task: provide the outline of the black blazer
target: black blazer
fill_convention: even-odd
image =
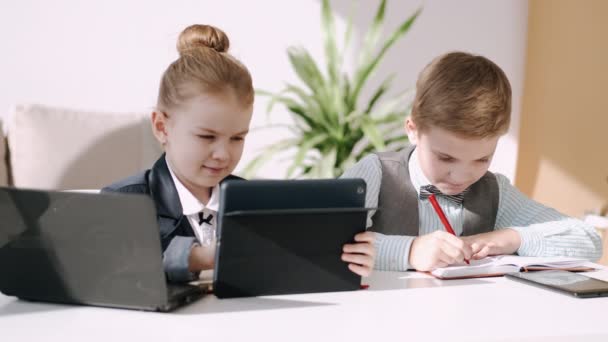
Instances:
[[[161,242],[163,253],[171,241],[176,236],[180,236],[195,237],[194,232],[188,220],[183,214],[183,212],[179,197],[165,159],[165,153],[155,163],[152,168],[105,187],[100,191],[105,192],[112,192],[146,194],[154,200],[157,212],[157,219],[160,230]],[[238,179],[243,180],[240,177],[229,175],[223,181],[231,179]]]

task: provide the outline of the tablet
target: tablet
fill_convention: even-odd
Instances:
[[[366,184],[362,179],[325,179],[321,180],[259,180],[247,181],[241,180],[225,181],[220,188],[220,201],[213,291],[218,298],[356,290],[360,288],[360,277],[348,269],[348,264],[341,260],[343,244],[352,243],[356,233],[365,231],[367,212],[365,206]]]
[[[527,284],[539,286],[547,289],[554,290],[577,297],[582,298],[604,297],[608,295],[608,282],[586,276],[582,274],[560,270],[549,270],[547,271],[510,273],[506,275],[507,278],[527,283]]]

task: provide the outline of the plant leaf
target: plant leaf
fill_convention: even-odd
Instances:
[[[371,59],[371,55],[379,40],[382,32],[382,28],[385,16],[386,6],[386,0],[382,0],[377,10],[371,26],[367,32],[363,42],[361,58],[360,57],[359,64],[364,65],[368,64]]]
[[[354,88],[352,96],[356,99],[358,96],[363,86],[368,78],[383,58],[386,53],[399,38],[406,34],[421,12],[419,8],[417,11],[399,26],[385,42],[379,53],[374,57],[366,60],[358,69],[355,76]],[[385,0],[384,0],[381,6],[385,4]]]
[[[377,102],[388,89],[390,86],[393,80],[396,75],[397,74],[393,73],[383,81],[379,87],[374,93],[371,98],[365,111],[365,113],[369,113],[373,110],[374,106]]]
[[[334,178],[337,176],[334,171],[334,168],[336,160],[336,154],[337,152],[334,146],[331,150],[321,157],[321,160],[317,163],[316,174],[316,178]]]
[[[297,139],[290,138],[288,139],[284,139],[275,143],[265,147],[263,152],[256,157],[247,164],[241,173],[243,177],[248,179],[254,177],[258,170],[278,153],[284,150],[294,146],[298,143]]]
[[[327,134],[320,134],[316,135],[313,135],[302,141],[298,144],[299,146],[298,152],[296,154],[291,165],[287,171],[287,178],[292,177],[293,173],[297,168],[302,167],[302,164],[306,156],[314,146],[318,144],[327,138]]]
[[[372,120],[365,118],[361,124],[361,128],[364,132],[365,136],[374,146],[378,151],[384,151],[385,147],[384,141],[378,129]]]
[[[334,17],[328,0],[323,0],[321,17],[322,15],[322,30],[325,52],[329,82],[333,85],[337,85],[339,81],[339,75],[338,71],[340,67],[340,62],[335,37],[336,35],[334,21]]]
[[[339,59],[340,67],[342,67],[345,59],[345,55],[349,48],[353,30],[354,13],[355,13],[358,6],[358,1],[351,1],[351,7],[348,18],[346,22],[346,27],[343,39],[343,44],[341,53]]]
[[[392,113],[398,112],[402,112],[404,108],[407,108],[407,102],[406,94],[400,94],[395,96],[388,100],[382,102],[376,109],[369,113],[368,113],[370,117],[380,119]],[[405,115],[401,118],[405,120]]]
[[[310,89],[314,94],[321,93],[325,89],[326,81],[320,71],[316,63],[306,49],[299,47],[289,47],[287,51],[289,59],[298,76]]]
[[[324,78],[316,64],[306,49],[295,47],[290,47],[288,50],[288,54],[293,67],[299,77],[309,88],[316,99],[321,111],[327,121],[335,121],[331,114],[336,112],[333,110],[334,98],[331,93],[332,88],[328,81]]]
[[[309,94],[303,89],[294,85],[287,84],[284,92],[290,93],[298,97],[305,105],[305,109],[304,113],[299,115],[305,115],[312,121],[316,123],[314,126],[324,125],[327,127],[328,123],[325,117],[322,112],[322,107],[319,102],[320,100],[319,98]]]

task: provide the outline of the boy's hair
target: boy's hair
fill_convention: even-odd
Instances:
[[[451,52],[438,57],[426,66],[420,74],[416,86],[416,93],[412,109],[411,118],[419,130],[423,131],[430,127],[438,127],[469,138],[482,138],[504,134],[508,129],[510,121],[511,105],[511,87],[505,74],[496,64],[484,57],[462,52]]]
[[[191,25],[182,31],[178,39],[177,46],[180,57],[171,64],[163,74],[160,85],[157,106],[162,111],[167,111],[178,106],[187,100],[201,93],[220,93],[230,89],[243,106],[252,105],[254,98],[254,93],[251,75],[245,66],[227,52],[229,48],[229,40],[226,34],[220,29],[207,25]]]

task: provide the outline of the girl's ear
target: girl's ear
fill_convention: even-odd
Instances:
[[[167,142],[167,120],[168,118],[166,114],[160,111],[156,110],[152,112],[151,116],[152,130],[154,135],[161,145],[164,146]]]
[[[417,143],[418,130],[416,125],[413,120],[409,117],[405,119],[405,130],[408,137],[409,142],[412,144],[416,145]]]

